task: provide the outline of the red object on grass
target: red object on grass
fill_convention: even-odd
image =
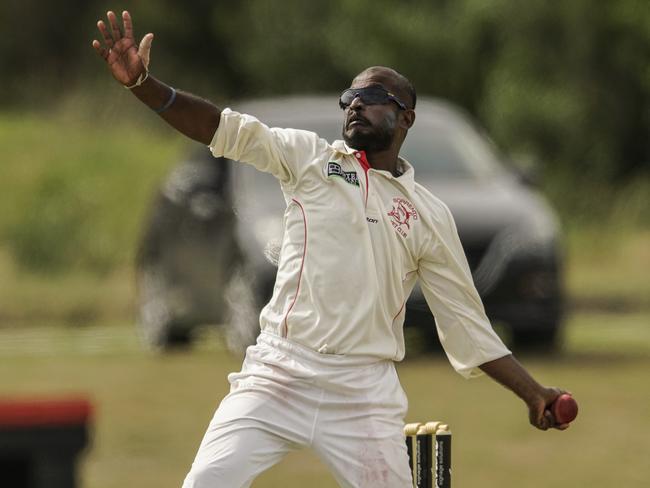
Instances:
[[[574,420],[578,413],[578,405],[577,403],[570,394],[563,394],[556,398],[556,399],[551,406],[551,411],[557,423],[563,424],[568,423]]]
[[[68,398],[60,399],[0,399],[0,427],[27,427],[50,426],[81,425],[86,424],[92,416],[93,411],[92,406],[88,400],[83,398]]]

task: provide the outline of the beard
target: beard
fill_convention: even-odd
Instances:
[[[342,136],[346,144],[351,148],[368,152],[377,152],[386,150],[392,145],[395,134],[397,116],[392,113],[388,113],[386,117],[379,125],[364,125],[346,129],[346,123],[342,131]]]

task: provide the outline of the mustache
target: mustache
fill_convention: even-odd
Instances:
[[[347,118],[346,123],[346,127],[350,125],[352,122],[359,121],[367,125],[371,125],[369,121],[364,117],[357,113],[354,112]]]

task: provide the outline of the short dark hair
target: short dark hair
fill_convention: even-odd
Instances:
[[[411,82],[405,77],[404,76],[405,83],[406,81],[405,90],[407,91],[411,98],[412,102],[412,106],[411,108],[415,109],[417,98],[417,96],[415,88]]]
[[[393,72],[397,86],[401,92],[403,92],[409,95],[411,99],[412,103],[411,108],[415,109],[417,98],[416,90],[414,86],[408,78],[399,72],[391,68],[383,68]]]
[[[400,92],[400,94],[408,95],[411,99],[411,108],[414,109],[416,105],[417,95],[414,87],[410,80],[400,73],[392,68],[381,66],[372,66],[359,73],[355,79],[367,72],[379,72],[389,75],[393,84],[394,82],[394,88]],[[408,105],[407,101],[403,101]]]

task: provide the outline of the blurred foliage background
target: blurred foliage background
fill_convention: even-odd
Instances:
[[[105,74],[89,49],[89,40],[96,35],[94,24],[100,12],[130,8],[140,37],[147,31],[156,33],[152,70],[162,78],[220,100],[270,94],[341,90],[361,68],[375,64],[391,65],[408,76],[421,93],[452,99],[480,119],[498,143],[511,153],[530,155],[542,161],[545,170],[566,171],[594,180],[621,181],[649,168],[650,146],[648,138],[650,93],[650,10],[645,0],[620,0],[612,3],[593,0],[550,1],[532,0],[523,5],[517,0],[400,1],[378,0],[265,0],[176,2],[161,0],[122,1],[66,0],[66,7],[30,0],[5,0],[0,8],[5,34],[0,41],[2,104],[5,108],[30,106],[41,109],[61,102],[59,94],[88,87],[88,80]]]
[[[102,406],[96,441],[85,477],[95,486],[158,486],[182,479],[205,424],[226,381],[213,382],[240,363],[214,350],[161,357],[143,355],[135,337],[133,261],[142,223],[157,188],[172,166],[190,152],[192,143],[173,132],[113,80],[89,44],[98,35],[95,23],[108,9],[132,11],[137,36],[154,31],[151,72],[162,80],[225,105],[242,98],[281,94],[340,92],[360,70],[370,65],[390,65],[412,79],[420,95],[447,98],[468,111],[519,169],[537,173],[540,187],[562,218],[567,256],[566,278],[570,301],[565,355],[533,360],[532,368],[542,381],[565,383],[581,401],[581,419],[559,442],[527,428],[518,402],[490,384],[466,385],[451,375],[441,357],[400,365],[415,420],[436,412],[458,429],[458,478],[463,486],[647,486],[647,438],[650,293],[650,9],[647,0],[527,0],[282,0],[190,0],[67,0],[63,2],[1,0],[0,11],[0,283],[0,393],[90,391]],[[262,486],[304,485],[325,472],[300,456],[269,475],[279,480]],[[561,477],[530,476],[554,466]],[[481,398],[483,415],[476,415],[476,398]],[[616,429],[594,429],[616,420]],[[192,415],[179,415],[179,404],[185,405]]]

